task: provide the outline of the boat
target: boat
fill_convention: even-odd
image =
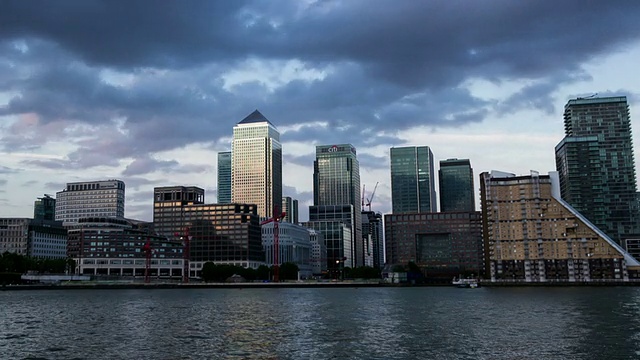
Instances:
[[[456,286],[459,288],[477,288],[479,285],[477,279],[465,279],[459,278],[461,279],[454,278],[452,282],[452,285]]]

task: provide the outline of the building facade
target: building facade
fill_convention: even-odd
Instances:
[[[204,189],[193,186],[189,187],[181,186],[170,186],[168,187],[158,187],[154,188],[154,195],[153,226],[157,234],[164,236],[170,239],[183,235],[185,231],[185,220],[184,207],[190,205],[195,205],[204,204],[205,198],[205,194]]]
[[[351,245],[352,233],[352,227],[346,224],[342,221],[320,220],[315,221],[303,222],[301,225],[320,233],[324,243],[325,250],[322,257],[319,260],[325,264],[323,267],[329,275],[335,278],[344,267],[353,267],[353,260],[347,255],[352,253]],[[319,245],[322,249],[322,244]]]
[[[56,199],[47,194],[45,194],[43,198],[38,198],[34,203],[34,219],[53,221],[55,220],[55,215]]]
[[[440,212],[455,212],[464,211],[471,212],[475,211],[475,203],[473,171],[469,159],[449,159],[440,161],[439,178],[440,204]]]
[[[556,147],[556,168],[559,174],[562,198],[584,215],[595,225],[620,244],[625,235],[638,233],[638,211],[636,179],[630,119],[628,105],[626,97],[608,97],[604,98],[581,98],[570,100],[565,106],[564,117],[565,137]]]
[[[124,218],[125,197],[125,182],[118,180],[107,180],[103,181],[82,182],[68,183],[64,190],[56,193],[56,202],[55,221],[62,221],[66,224],[71,223],[76,223],[79,219],[87,217],[107,217],[120,219]]]
[[[316,159],[314,163],[314,206],[310,207],[309,221],[342,221],[349,227],[352,238],[348,240],[349,244],[327,244],[328,257],[339,253],[348,258],[351,267],[364,266],[364,245],[362,235],[360,179],[359,164],[355,147],[349,144],[339,144],[337,145],[324,145],[316,147]],[[343,249],[338,249],[341,245]]]
[[[371,257],[371,266],[381,270],[385,263],[384,258],[384,247],[383,224],[382,214],[378,212],[368,211],[362,211],[362,234],[365,241],[370,242],[370,246],[367,250]]]
[[[231,180],[232,158],[232,154],[229,150],[229,152],[219,152],[217,156],[217,203],[222,204],[231,203],[231,191],[232,185]]]
[[[433,158],[433,154],[431,150],[428,146],[396,147],[390,149],[391,190],[392,202],[392,212],[395,214],[404,213],[427,212],[437,212],[437,207],[435,185],[435,174]]]
[[[299,224],[298,209],[298,200],[292,198],[288,196],[282,197],[282,205],[281,209],[286,215],[281,221],[295,224]]]
[[[154,235],[138,228],[128,220],[111,218],[97,217],[99,218],[82,218],[78,222],[68,226],[69,241],[67,250],[70,258],[74,259],[76,263],[76,273],[85,275],[129,277],[144,279],[146,267],[146,254],[143,249],[148,241],[152,250],[149,269],[151,278],[176,279],[181,279],[184,267],[183,244],[178,241],[170,240],[165,237]]]
[[[311,251],[310,230],[300,225],[284,222],[280,222],[278,228],[278,265],[285,263],[292,263],[298,266],[300,277],[305,279],[311,277],[313,273],[313,267],[311,263]],[[265,255],[265,261],[267,266],[271,266],[275,265],[274,230],[274,221],[261,226],[262,236],[262,243]]]
[[[63,259],[67,257],[67,230],[62,226],[62,222],[46,220],[25,218],[0,218],[0,253],[7,252],[25,256],[48,259]]]
[[[312,274],[315,276],[320,276],[327,273],[327,252],[325,240],[322,232],[314,230],[316,229],[307,228],[310,236],[311,250],[310,263],[312,267]]]
[[[453,277],[462,274],[473,275],[477,276],[483,272],[483,250],[482,227],[480,212],[451,212],[447,213],[419,213],[385,214],[385,225],[386,260],[389,265],[405,265],[412,261],[420,267],[428,278],[443,278],[449,280]]]
[[[560,188],[558,174],[553,172],[548,175],[539,175],[536,171],[526,176],[516,176],[512,174],[492,171],[480,174],[481,206],[482,210],[486,276],[493,281],[549,282],[558,281],[574,282],[607,281],[627,281],[629,277],[629,270],[633,268],[636,274],[640,264],[619,245],[560,197]]]
[[[280,135],[277,129],[266,117],[256,110],[241,121],[233,129],[232,156],[232,203],[254,204],[258,205],[258,215],[262,218],[271,218],[274,213],[274,206],[281,207],[282,195],[282,148],[280,142]]]

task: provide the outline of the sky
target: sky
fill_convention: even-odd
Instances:
[[[257,108],[280,130],[283,149],[283,194],[300,200],[300,219],[305,221],[312,201],[313,165],[316,145],[352,143],[357,149],[366,198],[378,182],[371,210],[389,213],[391,208],[389,148],[403,146],[430,146],[436,162],[450,158],[469,158],[477,184],[481,171],[500,170],[522,175],[534,170],[544,174],[555,170],[554,146],[564,138],[562,110],[569,99],[588,96],[628,96],[633,130],[640,120],[640,1],[623,1],[393,1],[361,0],[228,1],[66,0],[61,2],[5,0],[0,1],[0,217],[32,217],[34,199],[63,190],[68,182],[119,179],[126,183],[125,217],[152,221],[153,187],[179,185],[203,187],[207,204],[216,202],[217,152],[230,150],[233,126]]]

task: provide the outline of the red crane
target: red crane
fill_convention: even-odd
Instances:
[[[145,275],[144,282],[146,283],[150,283],[150,269],[151,261],[153,250],[151,246],[150,238],[147,238],[147,240],[143,248],[146,257],[145,268]]]
[[[183,265],[183,283],[188,283],[189,281],[189,270],[190,248],[190,243],[191,237],[189,233],[189,228],[185,228],[185,234],[183,240],[184,247],[183,252],[183,260],[184,258]]]
[[[275,214],[272,217],[265,220],[260,224],[263,225],[273,222],[274,224],[274,239],[273,254],[274,272],[274,276],[273,278],[274,282],[279,282],[279,228],[278,223],[286,216],[286,212],[280,212],[279,206],[275,205],[273,213]]]

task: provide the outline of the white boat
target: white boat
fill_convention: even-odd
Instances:
[[[460,279],[454,278],[451,284],[460,288],[476,288],[478,287],[478,283],[477,279]]]

